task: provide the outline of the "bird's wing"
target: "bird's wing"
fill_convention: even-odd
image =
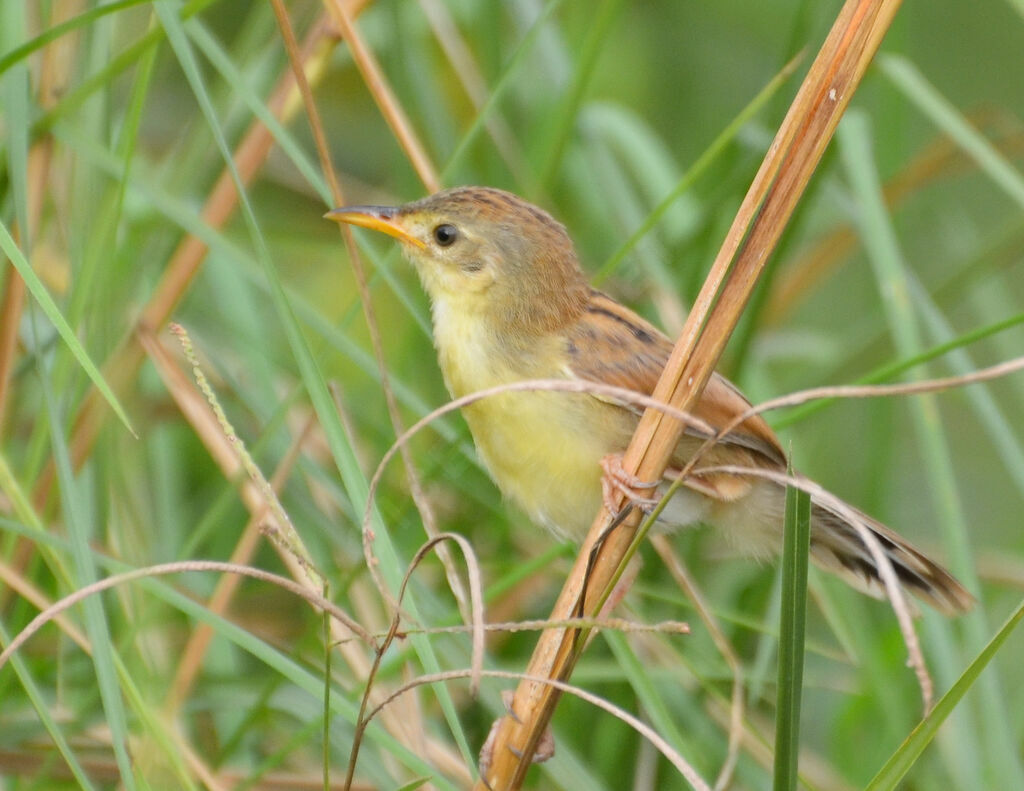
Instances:
[[[672,344],[658,329],[632,311],[598,291],[594,291],[585,311],[567,335],[568,374],[574,378],[617,386],[647,395],[652,393],[671,352]],[[785,455],[774,433],[760,415],[748,418],[719,441],[721,451],[745,449],[744,460],[759,466],[776,466],[785,463]],[[715,373],[709,381],[694,412],[694,416],[718,431],[750,407],[750,403],[727,379]],[[686,431],[689,436],[702,440],[708,438],[708,432],[689,426]],[[708,462],[739,462],[736,458],[722,459],[719,452],[708,456]],[[605,397],[625,409],[638,413],[643,410]],[[730,496],[723,490],[717,493],[723,499],[732,499],[740,493]],[[694,481],[694,488],[700,488],[700,481]]]

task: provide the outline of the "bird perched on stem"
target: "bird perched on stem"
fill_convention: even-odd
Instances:
[[[485,187],[458,187],[399,207],[351,206],[329,211],[327,218],[380,231],[395,237],[416,268],[431,301],[435,344],[445,382],[453,397],[527,379],[571,379],[612,385],[650,395],[673,348],[667,337],[637,314],[587,284],[567,230],[543,210],[510,193]],[[479,400],[462,409],[481,459],[499,488],[538,522],[560,535],[581,539],[602,501],[602,484],[623,485],[609,462],[626,449],[640,416],[636,407],[603,395],[542,391],[506,392]],[[669,528],[704,522],[726,531],[732,545],[757,556],[780,551],[785,487],[771,480],[699,469],[689,475],[659,519]],[[876,563],[852,524],[824,501],[812,501],[811,558],[866,593],[879,596],[883,591]],[[880,522],[855,512],[876,538],[904,587],[948,615],[968,609],[974,599],[949,573]],[[762,417],[750,416],[705,451],[701,467],[743,466],[786,472],[786,458],[775,435]],[[751,406],[731,382],[716,374],[709,380],[694,416],[716,432]],[[709,431],[689,426],[665,475],[670,480],[706,441]]]

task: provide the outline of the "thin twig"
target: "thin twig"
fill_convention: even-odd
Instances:
[[[650,742],[680,773],[696,791],[711,791],[711,787],[683,757],[650,726],[635,716],[605,699],[586,690],[564,682],[544,677],[532,677],[525,674],[504,671],[486,670],[483,677],[527,681],[556,688],[560,691],[573,695],[615,716]],[[419,676],[396,690],[391,697],[367,714],[370,720],[393,699],[418,686],[445,682],[465,678],[471,674],[470,670],[457,670]]]
[[[376,640],[353,618],[332,602],[314,591],[291,579],[256,568],[224,562],[191,560],[149,566],[113,575],[81,588],[54,603],[40,613],[16,635],[0,654],[0,670],[4,666],[12,654],[45,625],[59,615],[88,597],[137,579],[173,574],[193,572],[210,572],[239,574],[277,585],[323,610],[371,647],[376,647]]]
[[[926,714],[930,711],[933,701],[934,689],[913,624],[913,613],[892,564],[874,533],[864,522],[863,517],[854,509],[840,499],[809,479],[772,470],[735,465],[716,465],[708,467],[696,467],[692,472],[696,475],[720,473],[768,479],[783,486],[790,486],[806,492],[818,502],[837,514],[852,526],[874,562],[888,599],[897,618],[901,633],[908,651],[908,665],[912,667],[918,679]]]
[[[468,567],[472,608],[472,654],[470,676],[470,688],[472,695],[477,693],[483,672],[484,627],[481,577],[473,548],[464,537],[453,533],[445,533],[428,540],[418,551],[410,563],[400,586],[390,627],[380,644],[366,680],[354,731],[347,770],[345,788],[349,788],[354,779],[355,770],[363,736],[372,716],[383,708],[384,704],[396,697],[393,693],[384,699],[384,703],[378,704],[368,716],[371,694],[375,688],[374,682],[385,654],[398,634],[403,617],[401,603],[413,573],[429,552],[445,541],[455,541],[462,550]]]
[[[701,620],[705,625],[712,640],[729,668],[733,678],[731,698],[727,754],[715,783],[715,791],[721,791],[729,786],[738,760],[743,737],[744,701],[743,670],[739,658],[711,610],[707,605],[702,594],[681,560],[672,549],[671,543],[665,535],[654,535],[651,541],[658,555],[687,598],[692,602]]]

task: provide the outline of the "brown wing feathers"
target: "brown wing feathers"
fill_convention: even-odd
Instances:
[[[568,335],[571,373],[579,379],[607,383],[651,395],[671,352],[671,342],[651,324],[597,290],[592,292],[587,306]],[[858,512],[889,558],[899,579],[906,587],[945,613],[960,612],[970,608],[974,598],[947,572],[884,525]],[[854,528],[842,517],[816,501],[813,505],[812,553],[817,562],[837,573],[858,588],[878,597],[883,593],[875,561]],[[707,451],[701,466],[736,464],[784,470],[786,456],[770,427],[759,415],[747,419]],[[693,414],[719,431],[750,407],[749,402],[731,383],[716,373],[709,381]],[[749,493],[755,479],[725,474],[690,475],[685,485],[723,504],[735,501]],[[680,469],[707,437],[690,427],[667,474]],[[623,404],[623,409],[638,410]]]
[[[652,393],[672,350],[672,344],[667,337],[651,324],[599,291],[594,290],[584,311],[570,333],[568,342],[572,373],[578,378],[626,388],[648,395]],[[720,430],[751,405],[727,380],[715,373],[709,382],[693,414],[706,423]],[[765,457],[762,461],[785,464],[785,456],[772,430],[758,415],[746,420],[721,441],[727,444],[743,446]],[[585,356],[579,352],[582,348],[589,350]],[[701,436],[691,428],[688,434]]]

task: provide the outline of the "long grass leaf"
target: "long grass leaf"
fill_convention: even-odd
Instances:
[[[91,596],[83,603],[86,630],[93,648],[92,657],[105,716],[121,781],[128,791],[134,791],[137,785],[128,749],[129,741],[128,721],[118,681],[108,620],[100,596]],[[53,453],[57,474],[61,487],[61,506],[64,523],[71,540],[72,555],[78,584],[84,586],[96,581],[98,577],[90,547],[92,532],[87,522],[90,511],[79,482],[74,477],[69,451],[59,428],[63,425],[54,396],[47,380],[49,372],[45,371],[41,359],[38,364],[46,408],[50,418]]]
[[[599,269],[595,276],[595,282],[599,283],[611,275],[638,242],[655,226],[676,200],[688,190],[718,159],[737,136],[739,132],[776,94],[792,74],[800,59],[795,59],[775,75],[715,138],[670,191],[653,210],[645,221]]]
[[[272,300],[335,461],[350,497],[360,513],[368,497],[368,483],[360,468],[352,443],[339,419],[320,368],[302,332],[271,261],[270,255],[243,182],[237,170],[180,20],[169,5],[161,3],[156,8],[167,37],[211,131],[219,151],[234,180],[246,225],[270,284]],[[374,509],[375,549],[381,561],[380,570],[396,592],[405,570],[379,513]],[[435,691],[450,728],[467,762],[474,761],[460,723],[454,702],[446,688],[440,687]],[[427,673],[440,672],[441,665],[428,639],[421,635],[411,635],[411,642]],[[419,617],[414,602],[408,601],[404,604],[414,619]]]
[[[17,653],[10,657],[10,663],[44,728],[51,738],[71,773],[82,789],[94,791],[95,788],[74,752],[60,725],[58,724],[50,710],[51,704],[42,693],[32,677],[31,673],[24,661]],[[0,619],[0,642],[7,646],[11,641],[12,637]]]
[[[810,495],[793,487],[787,487],[784,526],[783,550],[781,559],[782,593],[780,620],[773,786],[774,791],[795,791],[797,784],[801,703],[803,684],[808,565],[810,540]]]
[[[113,1],[88,10],[70,19],[46,29],[37,36],[12,49],[0,57],[0,76],[15,64],[25,59],[34,52],[44,47],[48,44],[67,34],[86,27],[100,18],[136,5],[150,2],[150,0],[113,0]]]
[[[882,196],[880,181],[871,151],[871,133],[868,120],[862,113],[851,113],[840,130],[841,155],[857,201],[857,223],[875,274],[896,350],[906,358],[921,352],[922,342],[910,298],[906,266]],[[910,402],[911,423],[920,446],[924,468],[954,572],[972,589],[978,588],[958,485],[947,440],[933,396],[923,396]],[[971,712],[971,725],[960,721],[957,736],[961,749],[942,754],[961,783],[977,777],[982,770],[987,781],[1005,787],[1024,786],[1024,771],[1009,738],[1010,728],[999,677],[989,676],[981,683],[981,712]],[[944,676],[949,658],[955,656],[948,630],[934,629],[931,633],[936,655],[947,663],[938,669]],[[987,629],[983,612],[979,608],[963,617],[972,640],[981,645]],[[981,755],[987,756],[980,766],[976,765]]]
[[[887,55],[879,58],[879,67],[908,100],[917,105],[938,127],[949,135],[978,165],[985,174],[1022,208],[1024,208],[1024,175],[1001,153],[931,84],[911,61],[901,56]]]
[[[135,432],[120,402],[103,376],[88,354],[63,316],[47,290],[24,257],[5,225],[0,220],[0,247],[12,262],[31,293],[80,365],[111,407],[122,423],[134,436]]]
[[[899,787],[901,782],[936,735],[940,727],[950,716],[968,691],[978,679],[984,669],[995,656],[1024,616],[1024,602],[1022,602],[988,643],[931,711],[917,726],[866,787],[866,791],[891,791]]]

